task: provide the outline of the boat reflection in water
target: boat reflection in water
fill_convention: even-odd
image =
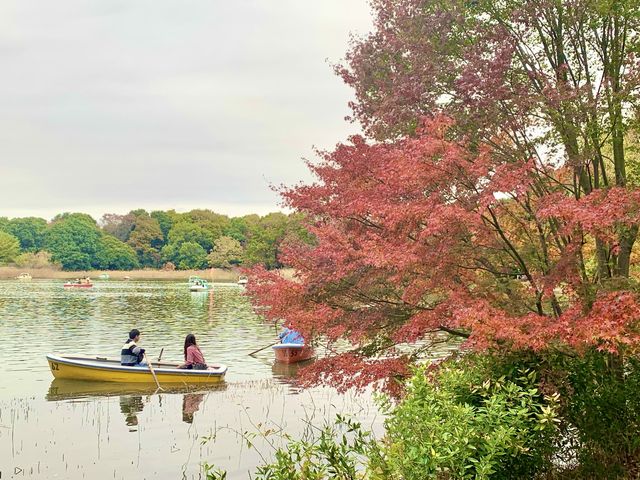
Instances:
[[[272,371],[274,380],[278,383],[292,387],[289,393],[299,393],[300,389],[297,384],[297,376],[300,370],[314,362],[314,359],[303,361],[296,363],[289,364],[276,361],[272,364]]]
[[[54,379],[51,383],[45,399],[49,401],[74,401],[102,397],[112,397],[119,396],[120,410],[130,431],[134,432],[139,422],[138,416],[142,411],[152,395],[183,395],[182,408],[182,420],[187,423],[193,423],[194,413],[198,411],[202,402],[209,393],[225,390],[227,386],[225,382],[214,385],[170,385],[164,386],[162,391],[158,390],[155,384],[129,384],[107,383],[59,379]]]
[[[142,396],[137,396],[120,396],[120,410],[125,416],[125,422],[128,427],[137,427],[138,423],[137,414],[143,411],[144,404]],[[129,431],[133,432],[137,431],[137,428],[130,428]]]
[[[205,393],[187,393],[183,395],[182,414],[182,418],[184,422],[189,424],[193,423],[194,413],[199,410],[200,405],[204,399]]]

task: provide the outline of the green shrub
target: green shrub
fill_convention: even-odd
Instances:
[[[570,459],[577,464],[577,478],[639,478],[640,472],[640,359],[634,356],[614,355],[593,351],[579,357],[558,356],[549,360],[552,372],[560,373],[561,377],[556,379],[556,389],[561,393],[564,437]]]
[[[551,464],[550,460],[557,431],[556,397],[544,398],[537,386],[536,372],[532,370],[515,370],[511,376],[495,376],[495,358],[472,355],[456,361],[446,362],[431,376],[425,368],[418,369],[409,383],[407,395],[397,407],[387,409],[390,416],[386,424],[387,432],[384,444],[385,464],[382,469],[386,477],[372,475],[372,478],[388,478],[412,480],[454,478],[495,479],[530,478],[549,468]]]

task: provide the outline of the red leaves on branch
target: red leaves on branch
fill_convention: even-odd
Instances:
[[[487,149],[474,150],[445,138],[451,121],[443,116],[427,122],[418,136],[393,143],[369,144],[359,137],[329,153],[323,153],[321,163],[311,166],[319,181],[281,192],[290,207],[307,215],[309,228],[316,238],[316,245],[288,245],[281,260],[295,268],[295,278],[285,279],[279,273],[256,268],[248,289],[268,320],[282,320],[309,338],[323,338],[330,346],[339,339],[349,340],[355,353],[331,356],[305,372],[306,381],[323,381],[338,386],[362,386],[386,379],[385,388],[391,388],[391,377],[403,375],[409,358],[392,353],[394,345],[427,341],[434,332],[443,331],[468,336],[467,344],[475,348],[525,349],[540,350],[554,346],[579,349],[591,346],[607,350],[638,341],[637,323],[640,316],[635,296],[628,292],[602,294],[592,301],[582,295],[584,281],[579,268],[583,242],[567,239],[576,229],[596,235],[620,225],[637,222],[638,191],[613,189],[574,200],[555,193],[536,198],[532,193],[539,170],[534,161],[505,162]]]
[[[585,24],[607,26],[621,12],[587,1],[565,2],[534,0],[517,4],[458,0],[373,0],[375,32],[354,43],[339,74],[355,91],[354,116],[377,143],[355,136],[331,152],[320,152],[320,162],[308,165],[318,181],[281,190],[286,206],[306,215],[315,245],[288,245],[280,260],[294,268],[296,277],[290,280],[258,268],[249,290],[269,320],[283,321],[312,338],[349,341],[354,352],[332,356],[308,369],[308,377],[339,385],[360,387],[403,372],[403,366],[419,357],[436,331],[465,337],[467,346],[480,349],[571,349],[578,352],[591,346],[608,352],[638,343],[638,300],[627,277],[640,220],[640,192],[625,179],[624,161],[625,124],[640,86],[637,36],[599,38],[600,28],[583,28]],[[415,356],[400,358],[395,347],[410,344]],[[608,51],[620,51],[620,69],[613,69]],[[554,22],[561,17],[566,24],[559,34]]]

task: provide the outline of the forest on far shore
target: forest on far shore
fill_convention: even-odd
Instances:
[[[262,264],[270,269],[283,267],[278,258],[282,244],[297,238],[309,243],[313,240],[303,225],[301,215],[276,212],[261,216],[255,214],[232,218],[203,208],[179,214],[175,210],[149,212],[139,208],[126,214],[104,214],[99,221],[84,213],[61,213],[49,221],[35,217],[13,218],[0,217],[0,265],[14,265],[27,268],[59,267],[65,270],[129,270],[139,268],[154,268],[186,270],[208,268],[229,268]]]

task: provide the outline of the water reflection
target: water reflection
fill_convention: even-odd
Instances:
[[[190,393],[188,394],[184,394],[183,398],[182,411],[182,420],[186,423],[192,424],[193,422],[194,413],[199,410],[199,407],[203,400],[205,395],[204,393]]]
[[[134,477],[202,479],[202,462],[209,462],[229,470],[229,480],[244,479],[272,450],[271,440],[255,438],[254,449],[248,449],[240,433],[256,431],[256,425],[297,436],[310,424],[321,425],[338,413],[353,413],[366,424],[381,424],[369,395],[340,395],[331,389],[301,390],[294,385],[295,374],[307,364],[274,364],[271,348],[249,357],[248,353],[277,339],[272,327],[260,321],[238,285],[215,284],[208,295],[192,295],[184,282],[98,282],[90,292],[64,290],[60,281],[0,282],[0,336],[3,340],[0,362],[5,367],[0,378],[0,472],[11,471],[17,466],[29,472],[31,480],[105,478],[124,480]],[[154,384],[114,384],[57,379],[52,381],[45,353],[93,353],[117,358],[125,334],[134,326],[144,332],[144,346],[152,362],[164,347],[163,361],[181,363],[185,334],[194,333],[208,363],[224,363],[229,367],[224,384],[212,386],[165,386],[158,392]],[[23,361],[24,334],[28,331],[30,360]]]
[[[123,413],[125,417],[125,422],[128,427],[138,427],[138,421],[137,414],[143,411],[144,404],[142,396],[120,396],[120,407],[121,413]],[[137,428],[130,428],[128,432],[133,432],[137,431]]]
[[[181,363],[183,359],[183,344],[186,333],[195,333],[207,362],[228,364],[227,381],[257,380],[271,377],[271,352],[265,352],[259,358],[249,357],[248,353],[274,340],[272,327],[263,323],[250,306],[242,288],[234,284],[214,284],[209,293],[190,293],[184,282],[98,282],[91,291],[65,291],[59,281],[10,282],[0,280],[0,336],[3,340],[3,347],[0,351],[0,363],[7,366],[0,381],[0,397],[27,396],[41,394],[44,382],[48,383],[51,377],[44,356],[48,353],[89,353],[112,357],[119,355],[122,340],[131,328],[137,328],[144,332],[143,345],[152,361],[164,347],[163,359],[169,362]],[[30,346],[33,362],[19,362],[25,330],[29,332],[31,340]]]
[[[88,399],[95,397],[105,397],[135,395],[146,396],[166,394],[164,395],[183,394],[204,394],[214,391],[222,391],[227,388],[227,384],[223,382],[219,384],[211,385],[164,385],[162,390],[158,390],[155,384],[151,383],[146,384],[134,383],[112,383],[85,381],[62,379],[54,379],[51,383],[48,391],[45,397],[47,401],[58,401]]]

